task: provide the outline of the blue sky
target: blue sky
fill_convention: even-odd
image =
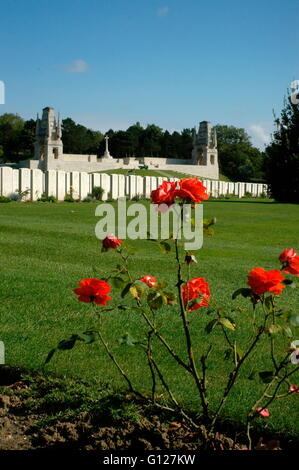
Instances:
[[[254,144],[263,147],[273,128],[272,108],[279,114],[283,105],[283,99],[292,80],[299,79],[299,0],[253,0],[245,2],[234,0],[47,0],[7,0],[1,3],[0,61],[0,79],[5,83],[6,95],[5,104],[0,104],[0,114],[7,112],[17,113],[26,119],[33,118],[46,106],[52,106],[63,115],[96,130],[125,129],[138,120],[143,125],[153,123],[171,131],[195,126],[203,120],[245,128],[251,136]]]

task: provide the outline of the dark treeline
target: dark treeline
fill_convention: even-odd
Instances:
[[[115,131],[111,129],[106,133],[109,137],[109,151],[114,158],[133,157],[156,157],[190,159],[192,150],[192,129],[185,128],[180,132],[175,131],[171,133],[152,123],[144,127],[138,122],[125,130]],[[264,177],[264,153],[251,145],[250,138],[244,129],[225,125],[216,125],[218,141],[219,164],[221,173],[232,180],[253,181],[262,181]],[[0,116],[0,162],[18,162],[25,159],[33,158],[34,151],[35,129],[36,121],[32,119],[27,121],[15,114],[6,113]],[[72,119],[68,118],[62,121],[62,136],[64,153],[83,154],[95,154],[99,156],[104,155],[105,145],[104,134],[99,131],[95,131],[76,123]]]

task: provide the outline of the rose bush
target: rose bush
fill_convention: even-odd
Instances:
[[[72,349],[78,340],[89,344],[99,340],[107,354],[126,382],[130,391],[155,406],[178,412],[196,429],[201,428],[208,443],[222,414],[225,405],[243,370],[251,363],[254,352],[261,341],[267,344],[266,368],[255,371],[264,386],[262,392],[249,403],[245,402],[248,448],[252,449],[251,429],[253,421],[260,418],[270,418],[269,406],[277,399],[285,398],[298,393],[299,387],[289,381],[294,373],[299,371],[299,341],[294,339],[289,347],[293,327],[299,326],[299,314],[283,310],[277,306],[277,300],[284,295],[288,287],[295,287],[299,271],[298,256],[292,248],[284,250],[279,256],[281,270],[256,267],[247,272],[247,287],[241,287],[232,294],[232,301],[241,296],[248,300],[252,311],[248,316],[251,330],[249,340],[240,345],[235,335],[238,326],[234,307],[218,305],[213,297],[213,292],[205,278],[201,277],[195,256],[190,252],[184,252],[177,238],[169,239],[165,250],[166,241],[156,243],[164,243],[164,253],[174,252],[176,279],[173,287],[149,274],[134,275],[130,268],[130,253],[124,243],[113,235],[109,235],[103,241],[104,252],[110,248],[115,250],[120,260],[112,274],[103,279],[83,279],[74,291],[79,301],[101,307],[94,312],[101,319],[98,330],[90,329],[60,342],[48,355],[46,362],[50,360],[57,349]],[[152,383],[151,392],[144,394],[135,387],[125,369],[113,353],[103,335],[102,324],[106,312],[111,310],[124,311],[134,311],[144,323],[144,337],[135,340],[128,332],[120,340],[121,344],[140,348],[146,359]],[[200,423],[190,416],[184,406],[177,398],[159,363],[161,348],[189,376],[195,386],[200,414]],[[188,178],[175,183],[164,182],[150,194],[153,203],[171,205],[176,199],[182,206],[185,202],[196,204],[208,199],[202,182],[194,178]],[[207,338],[216,328],[221,331],[226,349],[220,353],[227,359],[227,374],[219,377],[221,395],[216,406],[211,407],[209,400],[210,389],[209,372],[209,360],[213,351],[214,341]],[[163,306],[172,309],[173,315],[179,315],[182,327],[178,332],[177,342],[185,346],[185,353],[178,353],[177,344],[171,345],[160,329],[159,311]],[[191,327],[193,318],[198,315],[207,319],[205,330],[207,336],[200,349],[197,344],[195,354]],[[170,400],[167,404],[159,402],[157,390],[158,381]],[[277,351],[277,334],[287,336],[288,346]],[[120,289],[120,302],[115,304],[109,295],[111,289]],[[216,223],[215,218],[203,224],[209,234],[210,226]],[[284,274],[295,275],[295,280],[286,278]],[[132,300],[127,306],[123,304],[128,297]],[[195,277],[191,276],[191,269],[196,269]],[[252,377],[248,377],[248,388],[252,383]],[[111,300],[109,307],[104,306]]]

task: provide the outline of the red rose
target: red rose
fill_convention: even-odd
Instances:
[[[259,267],[255,267],[252,271],[247,271],[249,272],[248,281],[247,283],[251,288],[255,294],[259,296],[267,292],[270,292],[276,294],[280,294],[286,286],[281,282],[285,279],[279,270],[273,270],[267,271],[264,269]]]
[[[154,204],[165,204],[169,205],[173,203],[174,201],[175,194],[175,190],[177,183],[175,182],[163,181],[161,185],[155,190],[154,189],[151,193],[151,199]]]
[[[299,386],[298,386],[295,384],[294,384],[290,386],[289,389],[289,393],[299,393]]]
[[[146,285],[151,288],[154,287],[156,280],[156,278],[152,276],[148,275],[144,275],[143,278],[140,279],[140,281],[146,283],[144,284],[148,284]]]
[[[192,177],[188,179],[184,178],[179,182],[179,189],[176,189],[175,196],[179,197],[183,199],[188,199],[194,202],[194,203],[198,203],[208,199],[209,197],[206,192],[206,188],[199,179],[195,178],[196,177]]]
[[[110,286],[106,281],[93,278],[90,279],[84,279],[78,283],[79,288],[74,289],[74,293],[79,296],[78,299],[79,301],[89,303],[93,302],[99,305],[106,305],[107,301],[112,299],[107,295],[110,291]]]
[[[183,287],[182,290],[183,301],[185,306],[188,304],[188,310],[193,311],[203,306],[208,306],[210,298],[210,292],[208,282],[203,278],[195,278],[187,282]],[[197,299],[200,301],[196,302],[196,300]]]
[[[280,254],[279,259],[281,262],[283,271],[288,274],[289,273],[299,277],[299,257],[297,253],[295,252],[293,248],[289,249],[286,249]]]
[[[106,236],[102,243],[102,247],[104,250],[108,250],[110,248],[114,249],[119,245],[123,244],[123,240],[119,239],[112,234]]]

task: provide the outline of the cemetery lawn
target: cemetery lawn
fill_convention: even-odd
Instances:
[[[0,204],[0,267],[1,271],[0,310],[1,325],[0,338],[6,345],[6,364],[40,371],[48,353],[57,343],[73,334],[96,328],[98,323],[90,305],[78,302],[73,292],[77,282],[84,278],[107,276],[118,262],[118,255],[113,251],[101,253],[99,240],[95,238],[94,230],[97,219],[94,214],[97,204],[93,203],[12,203]],[[205,238],[203,248],[195,253],[199,263],[192,265],[192,277],[205,277],[209,282],[213,297],[219,304],[249,309],[231,314],[238,326],[237,332],[227,332],[231,338],[236,338],[239,347],[249,339],[249,327],[252,317],[249,303],[244,299],[231,300],[231,294],[240,287],[246,287],[246,272],[257,266],[267,269],[279,269],[278,255],[286,248],[299,249],[298,223],[299,219],[299,206],[244,199],[240,201],[209,201],[204,204],[204,217],[217,217],[215,236]],[[86,345],[79,343],[70,351],[58,351],[45,368],[47,372],[82,378],[95,387],[110,385],[118,390],[125,390],[125,384],[99,344]],[[145,358],[139,348],[120,345],[119,338],[129,331],[134,339],[143,340],[146,328],[141,319],[134,311],[117,310],[104,314],[102,331],[112,350],[130,376],[133,383],[145,393],[150,393],[151,384]],[[214,316],[206,314],[205,308],[189,313],[195,353],[197,359],[212,343],[213,349],[208,362],[208,384],[210,388],[209,401],[214,408],[223,390],[231,362],[224,359],[226,347],[220,329],[215,328],[209,336],[203,329]],[[224,415],[231,420],[244,421],[244,410],[250,407],[264,386],[254,374],[255,370],[271,370],[269,355],[269,343],[266,337],[247,367],[241,375],[225,406]],[[172,252],[164,256],[156,244],[142,240],[128,241],[127,244],[135,248],[136,252],[130,263],[132,274],[138,278],[145,274],[155,275],[157,279],[167,281],[173,292],[176,279]],[[268,431],[281,431],[286,434],[299,437],[299,394],[294,394],[286,399],[277,400],[270,408],[271,415],[266,422]],[[184,401],[190,410],[200,412],[194,388],[186,375],[162,350],[158,357],[158,361],[179,401]],[[164,306],[157,314],[161,330],[176,350],[184,356],[185,344],[181,336],[182,327],[177,308]],[[286,289],[278,300],[280,304],[299,311],[299,289]],[[291,343],[291,339],[277,336],[277,350],[283,355]],[[133,305],[131,298],[120,299],[119,291],[112,287],[113,304]],[[292,377],[292,383],[299,385],[299,375]],[[299,332],[293,329],[294,339],[299,339]],[[153,351],[157,353],[159,344],[155,341]],[[261,418],[257,425],[265,426],[265,420]],[[159,388],[163,400],[167,399],[166,394]]]
[[[173,178],[177,178],[181,179],[183,178],[194,177],[194,175],[179,172],[170,170],[162,170],[156,169],[158,170],[148,169],[134,169],[130,170],[122,169],[112,169],[110,170],[106,170],[95,172],[98,173],[112,174],[135,175],[144,177],[147,176]],[[220,174],[218,179],[221,181],[225,181],[229,182],[231,180],[224,175]],[[204,178],[208,180],[212,178],[210,178]]]

